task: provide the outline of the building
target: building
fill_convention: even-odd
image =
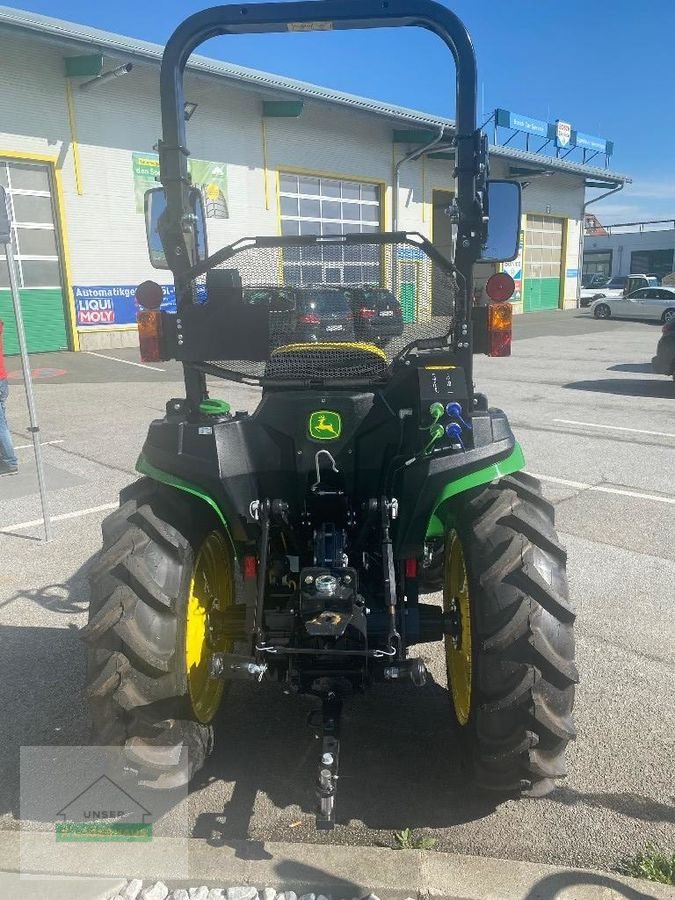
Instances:
[[[145,247],[143,191],[156,182],[157,158],[153,148],[160,134],[159,89],[161,46],[0,6],[0,180],[9,188],[13,209],[24,313],[30,351],[115,347],[137,343],[133,289],[150,276],[164,282],[168,303],[173,292],[166,275],[150,268]],[[194,55],[186,73],[186,109],[193,181],[203,187],[207,202],[210,247],[217,248],[246,235],[392,229],[420,231],[442,247],[448,245],[450,230],[446,213],[452,197],[454,123],[449,120]],[[501,145],[491,150],[491,176],[517,179],[524,184],[521,254],[508,268],[517,281],[516,312],[576,305],[585,186],[613,186],[627,181],[626,176]],[[5,343],[9,353],[15,349],[6,270],[0,266],[0,314],[8,324]],[[492,268],[482,265],[478,277],[484,281]],[[121,77],[98,78],[115,69]],[[416,150],[418,159],[405,159]]]
[[[598,275],[609,277],[632,274],[655,274],[661,278],[675,271],[675,219],[601,225],[594,216],[595,222],[586,222],[583,261],[583,276]]]

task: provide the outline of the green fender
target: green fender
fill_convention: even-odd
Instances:
[[[437,498],[427,527],[426,538],[430,539],[443,537],[445,533],[443,506],[453,497],[468,490],[487,484],[502,477],[523,469],[525,465],[525,459],[520,445],[516,443],[512,452],[507,458],[471,473],[447,484]]]
[[[208,504],[221,522],[231,542],[236,555],[236,549],[230,533],[228,523],[216,501],[206,492],[201,488],[176,476],[159,469],[154,466],[141,454],[138,459],[135,467],[136,471],[156,481],[183,491],[194,496]]]

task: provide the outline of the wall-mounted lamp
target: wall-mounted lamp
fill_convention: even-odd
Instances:
[[[80,91],[88,91],[97,86],[115,79],[132,71],[133,67],[133,63],[127,63],[116,68],[106,73],[104,73],[80,85]]]
[[[186,101],[184,104],[184,115],[185,121],[189,121],[198,107],[199,104],[195,102],[190,102]]]

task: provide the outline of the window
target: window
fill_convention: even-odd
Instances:
[[[282,235],[312,235],[333,236],[352,233],[372,233],[381,230],[380,185],[306,175],[297,175],[282,172],[279,177],[281,228]],[[288,284],[326,284],[379,282],[380,254],[372,245],[344,247],[336,245],[300,248],[286,248],[283,255],[285,279]]]
[[[612,268],[612,250],[607,251],[585,251],[583,258],[583,277],[597,275],[608,279]]]
[[[631,265],[630,270],[631,274],[650,274],[658,276],[660,278],[673,272],[674,268],[673,258],[674,254],[673,248],[663,250],[647,250],[633,251],[631,254]]]
[[[49,168],[44,165],[0,160],[0,183],[7,189],[13,223],[14,248],[20,288],[61,288],[61,271]],[[3,257],[0,261],[0,288],[8,288],[9,278],[6,262]]]

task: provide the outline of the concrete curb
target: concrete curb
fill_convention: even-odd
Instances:
[[[138,877],[147,882],[160,879],[172,887],[205,884],[212,886],[254,885],[260,889],[268,885],[277,889],[330,894],[335,898],[352,898],[374,893],[383,900],[423,897],[444,900],[605,900],[675,900],[675,888],[600,872],[437,852],[345,846],[243,841],[217,847],[199,839],[154,838],[152,854],[148,845],[132,847],[131,855],[118,856],[121,845],[99,844],[59,845],[57,856],[53,835],[25,831],[20,839],[29,841],[31,867],[35,875],[108,876],[107,885],[90,883],[89,889],[100,893],[85,894],[85,884],[79,882],[79,892],[62,896],[76,899],[105,897],[100,891],[124,877]],[[18,871],[18,833],[0,832],[0,869]],[[1,895],[26,900],[61,897],[61,893],[35,894],[31,882],[22,879],[15,884],[13,893],[2,891]],[[182,864],[187,843],[188,869]]]

